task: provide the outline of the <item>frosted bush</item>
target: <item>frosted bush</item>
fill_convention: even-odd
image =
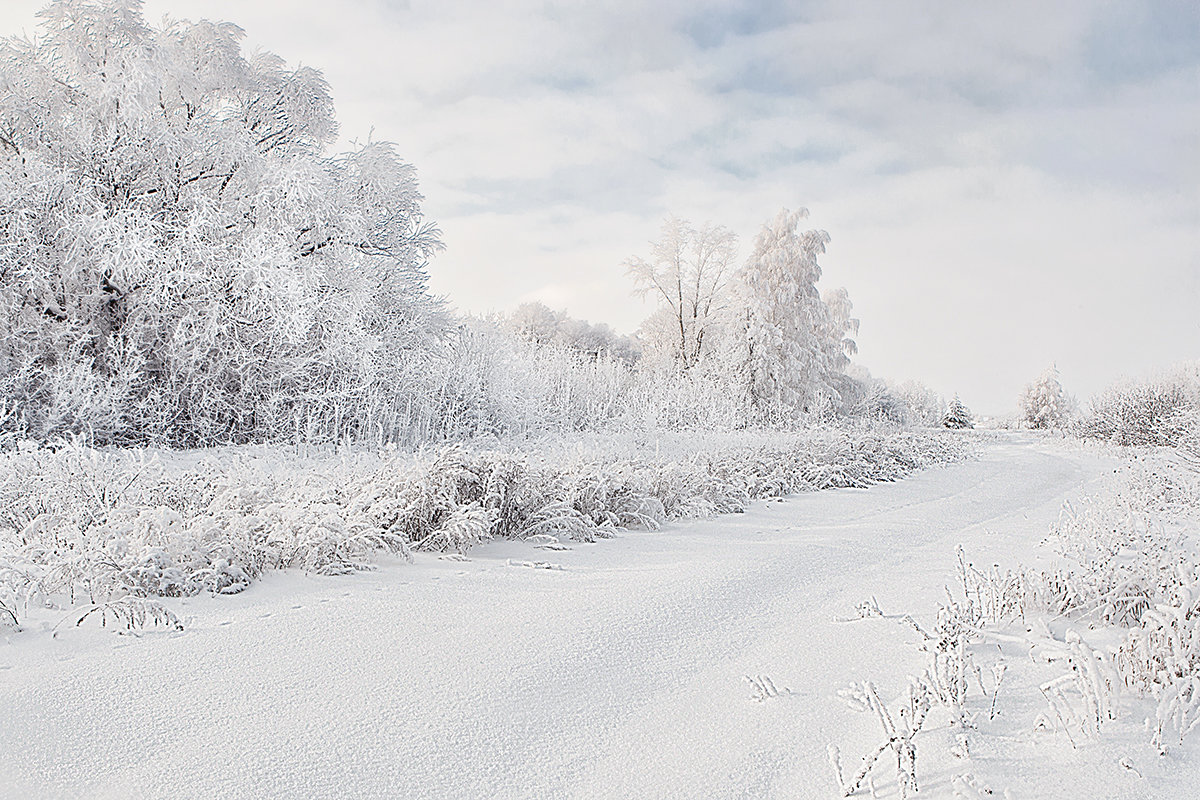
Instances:
[[[1098,493],[1066,506],[1046,540],[1066,562],[1053,568],[979,569],[958,550],[957,593],[938,606],[935,626],[929,633],[906,615],[899,617],[917,629],[931,662],[900,707],[916,709],[916,701],[946,707],[962,733],[960,747],[966,752],[966,734],[984,718],[968,712],[968,689],[974,685],[993,720],[1006,667],[1003,661],[993,663],[989,688],[981,660],[993,651],[985,643],[1025,643],[1032,658],[1048,665],[1056,674],[1036,687],[1045,699],[1044,711],[1032,721],[1033,727],[1062,731],[1074,747],[1078,737],[1098,737],[1119,714],[1137,706],[1122,699],[1126,693],[1144,699],[1151,744],[1162,754],[1200,727],[1200,555],[1196,552],[1200,530],[1200,463],[1185,451],[1168,448],[1160,451],[1133,451],[1125,464]],[[848,696],[880,717],[886,737],[853,774],[844,769],[837,747],[829,748],[839,787],[849,797],[867,782],[881,755],[891,748],[898,759],[897,783],[901,794],[916,787],[914,729],[888,720],[886,707],[870,684],[852,686]],[[874,600],[860,606],[858,618],[883,615]],[[1097,647],[1085,640],[1091,630],[1109,627],[1094,638],[1119,644]],[[1052,619],[1066,631],[1055,637],[1046,623]]]
[[[1178,365],[1170,371],[1143,381],[1127,381],[1111,387],[1092,399],[1089,412],[1076,426],[1077,433],[1085,437],[1105,439],[1121,445],[1164,445],[1180,447],[1200,456],[1200,361]]]
[[[0,621],[15,624],[30,605],[116,602],[122,598],[184,597],[202,592],[225,594],[242,591],[266,570],[293,568],[326,575],[365,569],[383,552],[409,559],[413,550],[464,552],[492,538],[565,537],[589,542],[629,527],[654,528],[669,519],[741,511],[751,499],[830,486],[857,486],[902,477],[918,467],[962,457],[967,447],[959,438],[895,429],[828,429],[791,434],[749,434],[714,443],[710,436],[671,440],[671,458],[657,457],[647,443],[626,445],[611,439],[568,447],[548,445],[521,453],[453,445],[414,452],[326,450],[305,457],[296,449],[264,448],[175,454],[141,450],[99,451],[71,441],[48,447],[26,444],[0,456]]]

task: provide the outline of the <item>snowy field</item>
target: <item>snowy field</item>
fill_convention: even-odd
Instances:
[[[1118,463],[1102,451],[1027,434],[998,434],[974,458],[866,489],[836,489],[753,503],[746,513],[668,525],[656,532],[624,532],[615,539],[542,550],[527,542],[493,542],[459,557],[417,553],[416,563],[385,562],[378,571],[326,577],[292,571],[272,572],[238,596],[165,600],[185,623],[185,631],[121,636],[94,626],[58,625],[54,614],[33,618],[0,646],[0,753],[0,786],[4,797],[447,797],[829,798],[840,795],[826,749],[834,743],[851,769],[880,742],[879,722],[848,707],[838,693],[852,681],[872,680],[889,704],[926,662],[914,628],[889,617],[909,611],[926,628],[955,573],[957,544],[979,563],[1028,563],[1049,557],[1039,546],[1066,501],[1097,490]],[[1010,665],[994,717],[971,732],[966,753],[944,710],[936,708],[915,740],[920,796],[1064,797],[1184,797],[1200,778],[1193,752],[1156,756],[1134,704],[1098,738],[1034,728],[1045,705],[1031,648],[1018,641],[1008,648],[989,643]],[[894,758],[887,754],[873,777],[880,796],[896,796]],[[987,719],[992,699],[972,688],[967,710]],[[857,619],[856,606],[873,596],[884,616]]]
[[[532,4],[173,0],[3,0],[0,20],[0,800],[54,798],[696,798],[1177,798],[1200,794],[1200,365],[1196,352],[1195,212],[1178,142],[1194,142],[1197,15],[1085,4],[1023,16],[965,3],[915,13],[891,2],[866,15],[835,4]]]

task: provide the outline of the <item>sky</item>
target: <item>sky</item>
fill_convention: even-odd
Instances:
[[[332,86],[344,145],[369,138],[392,141],[419,172],[427,217],[441,225],[447,250],[430,265],[432,287],[463,312],[505,311],[532,299],[630,333],[652,309],[634,296],[622,262],[647,252],[667,215],[726,225],[738,234],[744,259],[761,224],[782,208],[809,208],[811,225],[831,235],[821,287],[846,286],[861,322],[857,361],[881,378],[916,379],[982,413],[1012,412],[1022,386],[1053,362],[1066,388],[1083,400],[1119,377],[1143,375],[1200,354],[1200,2],[1175,2],[781,2],[737,3],[697,0],[555,2],[427,0],[145,0],[145,17],[230,20],[246,30],[245,48],[271,50],[291,63],[320,68]],[[2,0],[0,33],[33,33],[42,0]]]

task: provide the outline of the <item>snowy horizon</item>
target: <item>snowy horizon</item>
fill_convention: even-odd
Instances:
[[[622,261],[646,252],[666,215],[730,226],[740,237],[740,259],[748,255],[757,229],[781,207],[808,207],[811,225],[831,233],[822,287],[846,286],[861,324],[858,362],[880,377],[917,379],[983,413],[1011,413],[1021,387],[1053,361],[1081,402],[1113,380],[1200,355],[1200,145],[1200,10],[1192,3],[1118,4],[1081,3],[995,8],[956,5],[764,3],[743,11],[724,3],[609,3],[601,7],[552,9],[529,3],[240,3],[227,0],[146,0],[145,15],[233,21],[246,31],[246,44],[323,71],[332,86],[343,142],[387,139],[418,169],[427,217],[442,226],[447,249],[431,263],[431,286],[464,312],[503,311],[532,299],[629,333],[653,310],[634,296]],[[11,0],[0,12],[0,30],[33,33],[43,0]]]

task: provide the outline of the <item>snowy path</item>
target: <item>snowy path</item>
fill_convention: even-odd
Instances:
[[[62,628],[58,639],[36,630],[0,642],[0,797],[762,798],[836,796],[825,746],[838,742],[849,763],[876,743],[875,722],[847,710],[834,693],[851,679],[873,678],[890,699],[924,663],[909,631],[889,620],[834,623],[873,594],[886,612],[930,612],[952,574],[956,543],[980,559],[1026,560],[1067,497],[1112,467],[1094,455],[1043,446],[1018,436],[987,446],[978,459],[865,490],[830,491],[757,504],[747,514],[695,522],[558,552],[516,543],[489,544],[461,563],[423,556],[416,566],[388,565],[377,572],[338,578],[277,574],[235,598],[200,598],[175,606],[189,625],[185,633],[119,637],[105,632]],[[946,796],[953,765],[941,746],[930,746],[919,773],[926,784],[920,796]],[[791,695],[754,703],[746,675],[768,675]],[[550,561],[563,569],[532,569],[517,561]]]

